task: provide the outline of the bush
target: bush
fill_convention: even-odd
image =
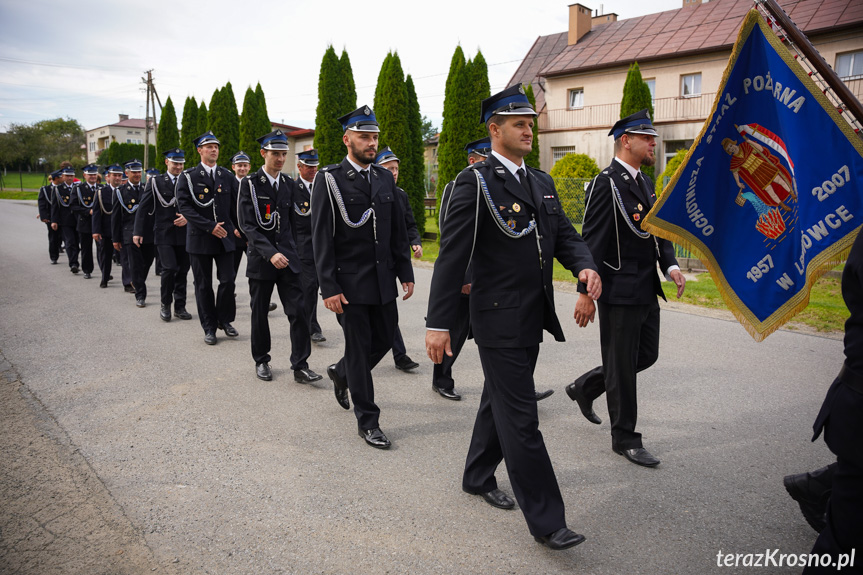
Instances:
[[[688,151],[687,149],[681,149],[668,161],[664,171],[663,172],[656,182],[656,192],[658,196],[666,185],[682,163]]]
[[[557,161],[554,165],[550,173],[553,178],[592,178],[597,175],[600,171],[595,161],[590,157],[585,154],[566,154],[563,158]]]

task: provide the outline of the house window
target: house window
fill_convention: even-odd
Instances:
[[[580,109],[584,107],[584,93],[583,88],[578,88],[569,90],[569,102],[568,107],[571,109]]]
[[[561,159],[566,155],[572,153],[576,153],[576,149],[575,146],[563,146],[561,147],[552,147],[552,165],[554,165],[557,161]]]
[[[696,97],[701,95],[701,73],[691,74],[681,76],[681,96],[685,98],[692,97]]]
[[[648,87],[650,92],[652,104],[655,106],[655,102],[656,96],[655,97],[656,79],[648,79],[644,81]]]
[[[843,80],[857,79],[863,77],[863,51],[854,52],[836,55],[836,65],[835,69],[838,76]]]
[[[89,151],[93,152],[96,151],[96,143],[94,140],[93,142],[89,142]]]

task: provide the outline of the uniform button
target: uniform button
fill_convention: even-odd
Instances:
[[[371,206],[375,206],[375,203],[373,202],[372,201]]]
[[[498,302],[494,302],[493,305],[494,307],[498,307]]]
[[[376,262],[376,264],[379,264],[380,263],[378,259]]]

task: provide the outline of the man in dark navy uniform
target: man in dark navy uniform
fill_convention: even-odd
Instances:
[[[288,139],[279,129],[259,138],[264,166],[241,183],[237,207],[238,220],[249,243],[246,272],[248,278],[252,315],[251,351],[256,363],[256,377],[266,381],[272,380],[272,372],[269,366],[271,343],[268,315],[268,308],[274,287],[278,289],[279,298],[290,323],[291,351],[291,365],[295,381],[303,384],[321,380],[321,376],[309,369],[307,360],[311,352],[311,343],[304,305],[300,258],[292,234],[294,197],[294,181],[280,173],[287,158]]]
[[[144,241],[139,241],[140,245],[134,241],[134,228],[137,214],[140,210],[143,187],[141,182],[143,173],[141,161],[134,159],[124,165],[127,182],[119,187],[116,196],[112,216],[112,238],[116,249],[122,250],[129,269],[137,307],[142,308],[146,306],[146,279],[154,257],[153,233],[151,228],[148,236],[144,236]],[[153,214],[144,213],[143,217],[147,218],[152,226]]]
[[[112,239],[112,215],[116,197],[116,192],[120,185],[123,170],[121,166],[114,164],[105,168],[104,173],[106,183],[98,191],[91,221],[92,238],[98,243],[97,255],[99,259],[102,276],[99,288],[107,288],[108,283],[112,278],[111,273],[115,249]],[[131,278],[124,277],[128,274],[123,270],[124,282],[131,282]]]
[[[615,160],[589,185],[582,233],[598,265],[604,288],[598,304],[602,355],[602,365],[582,375],[565,389],[569,397],[577,402],[584,416],[594,424],[602,423],[592,408],[592,402],[605,391],[611,420],[612,450],[640,466],[655,467],[661,462],[643,447],[641,434],[635,431],[637,415],[636,374],[651,366],[658,359],[660,312],[657,296],[665,298],[656,268],[658,262],[661,269],[677,286],[677,298],[684,293],[685,279],[678,267],[672,243],[641,230],[641,222],[656,200],[653,183],[640,170],[640,166],[652,166],[655,162],[655,132],[646,109],[618,121],[609,133],[614,137]],[[584,293],[584,286],[579,286],[580,295],[576,308],[576,319],[581,327],[593,320],[596,309],[595,302]]]
[[[152,176],[148,180],[140,201],[141,208],[136,212],[133,241],[137,244],[152,235],[156,251],[162,264],[160,294],[160,318],[167,322],[171,320],[171,308],[173,303],[175,317],[187,320],[193,316],[186,311],[187,277],[190,267],[189,258],[186,248],[186,220],[176,205],[175,188],[185,162],[185,155],[183,149],[175,148],[163,153],[167,170],[166,174]]]
[[[79,257],[80,245],[77,232],[77,221],[72,208],[72,199],[73,191],[70,183],[74,178],[74,170],[70,168],[62,169],[63,181],[55,187],[54,201],[51,207],[51,228],[59,233],[62,238],[69,263],[70,271],[76,275],[79,271]]]
[[[234,233],[235,249],[233,253],[233,260],[235,276],[238,272],[242,259],[242,257],[247,247],[247,240],[239,226],[237,218],[237,203],[240,185],[244,177],[248,175],[251,166],[249,156],[243,151],[238,151],[231,159],[231,168],[234,173],[235,177],[232,182],[231,191],[232,208],[230,211],[231,220],[235,228]]]
[[[439,364],[444,354],[451,354],[450,330],[456,325],[461,289],[469,262],[471,266],[471,327],[486,378],[466,462],[462,487],[468,493],[481,495],[491,506],[511,510],[515,503],[496,486],[495,469],[504,459],[514,493],[535,540],[557,551],[582,543],[585,537],[567,529],[563,499],[540,431],[533,377],[544,328],[563,342],[563,331],[555,313],[552,281],[553,257],[586,284],[593,298],[601,295],[601,283],[589,250],[564,213],[551,178],[543,172],[525,166],[524,157],[531,152],[533,122],[536,114],[519,84],[483,100],[481,112],[492,142],[492,153],[486,162],[479,162],[459,174],[446,210],[440,251],[433,274],[428,307],[426,343],[429,359]]]
[[[83,168],[84,182],[77,183],[74,187],[72,197],[72,210],[75,214],[77,220],[76,229],[79,235],[81,268],[85,279],[90,279],[94,268],[92,226],[92,217],[98,192],[101,186],[98,185],[98,166],[94,164],[89,164]]]
[[[345,353],[341,360],[327,369],[328,376],[333,380],[336,399],[343,408],[349,409],[348,390],[353,399],[359,434],[370,446],[385,449],[392,445],[379,426],[380,408],[374,403],[374,389],[371,371],[391,348],[397,317],[396,299],[397,294],[396,277],[401,283],[407,300],[415,287],[404,220],[393,177],[388,171],[374,164],[378,145],[379,127],[371,108],[364,106],[338,119],[345,130],[342,138],[348,152],[342,163],[324,167],[315,177],[312,199],[312,226],[314,258],[325,307],[336,313],[345,335]]]
[[[326,338],[317,319],[318,289],[318,283],[313,254],[311,224],[311,192],[319,161],[316,149],[310,149],[297,154],[297,168],[299,175],[295,181],[294,200],[294,224],[292,228],[302,268],[302,276],[305,310],[311,335],[311,341],[315,343],[325,342]]]
[[[396,186],[397,196],[404,215],[409,244],[414,257],[418,259],[422,257],[422,245],[418,227],[414,218],[407,193],[401,188]],[[420,366],[407,355],[403,337],[397,324],[394,331],[394,338],[392,350],[395,367],[400,370],[408,372]],[[389,171],[392,175],[397,185],[400,161],[389,147],[385,147],[378,154],[375,162]]]
[[[204,341],[209,345],[217,344],[216,329],[223,329],[228,337],[236,337],[239,332],[231,325],[236,313],[235,288],[235,276],[233,264],[233,254],[235,247],[234,227],[229,212],[237,207],[231,202],[232,172],[216,165],[219,153],[219,142],[213,133],[208,131],[194,141],[202,161],[199,165],[187,169],[180,175],[176,190],[177,201],[180,212],[187,220],[187,232],[186,245],[194,278],[196,299],[200,321],[205,334]],[[213,292],[213,266],[214,262],[219,283],[217,295]]]
[[[62,180],[62,171],[58,170],[48,175],[49,180],[48,184],[40,188],[37,199],[38,211],[38,218],[47,226],[49,247],[48,248],[51,264],[56,264],[59,258],[60,246],[62,238],[61,234],[52,227],[51,222],[51,214],[52,206],[56,199],[56,186],[60,184]]]

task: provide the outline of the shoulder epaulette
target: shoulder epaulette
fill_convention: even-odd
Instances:
[[[317,171],[323,172],[327,172],[342,168],[341,167],[341,164],[331,164],[333,165],[328,165],[321,168]]]

